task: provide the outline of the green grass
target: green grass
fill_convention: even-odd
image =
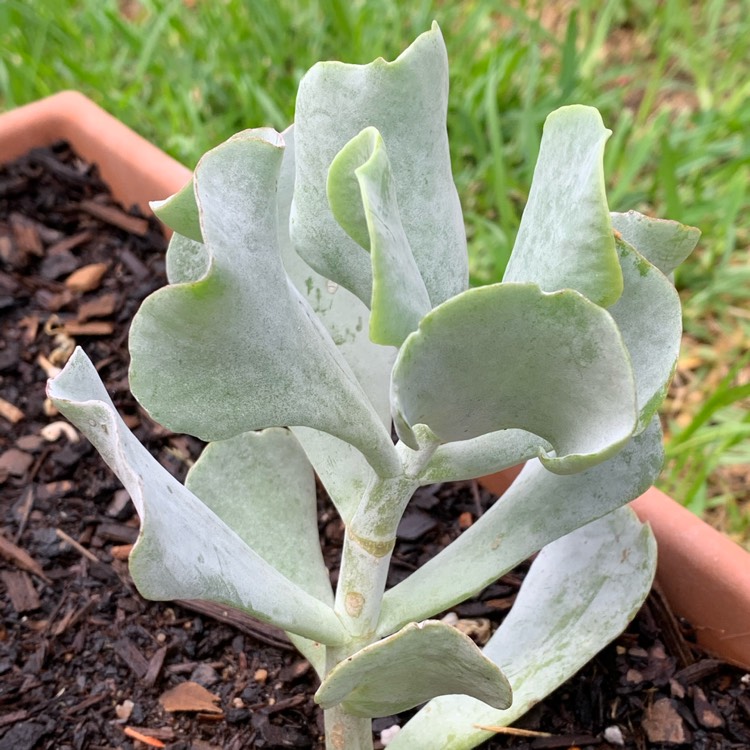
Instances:
[[[269,125],[283,129],[293,118],[294,93],[301,76],[318,58],[365,62],[380,55],[392,59],[435,18],[441,23],[451,62],[450,130],[455,175],[466,214],[473,282],[484,283],[500,278],[513,242],[528,191],[544,118],[555,107],[579,101],[597,106],[613,133],[605,153],[610,205],[613,210],[637,209],[696,225],[704,232],[699,248],[675,279],[685,304],[686,350],[665,414],[669,458],[661,486],[697,512],[708,514],[737,538],[750,539],[750,450],[747,382],[750,378],[750,363],[741,357],[750,347],[750,50],[750,3],[746,1],[632,0],[502,4],[488,1],[420,2],[322,0],[318,2],[205,0],[122,0],[0,0],[0,108],[10,108],[64,88],[77,88],[184,163],[192,166],[202,152],[243,127]]]

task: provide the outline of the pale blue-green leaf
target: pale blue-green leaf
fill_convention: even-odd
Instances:
[[[364,130],[345,145],[332,164],[328,178],[328,196],[334,216],[355,240],[364,231],[368,233],[365,247],[371,254],[373,275],[370,324],[370,339],[377,344],[400,346],[408,335],[417,328],[419,321],[432,305],[402,225],[390,164],[381,136],[375,128],[369,127]]]
[[[632,440],[614,458],[578,474],[561,476],[550,473],[536,460],[530,461],[503,497],[454,542],[403,581],[385,594],[378,630],[380,636],[393,632],[408,622],[432,616],[475,594],[550,542],[610,512],[637,497],[648,489],[659,474],[663,460],[660,425],[656,416],[648,429]]]
[[[392,413],[401,439],[414,448],[412,426],[425,423],[442,442],[462,440],[509,428],[527,430],[547,441],[557,454],[554,458],[540,448],[540,456],[549,469],[563,474],[578,471],[614,455],[631,436],[636,423],[635,385],[629,357],[612,316],[574,290],[544,293],[536,285],[503,283],[468,290],[430,312],[402,346],[393,371],[391,390]]]
[[[198,242],[202,242],[202,235],[200,226],[198,209],[195,196],[193,180],[192,179],[176,193],[164,200],[150,202],[150,207],[158,218],[174,231]]]
[[[362,302],[347,290],[313,271],[295,251],[289,236],[289,223],[294,184],[295,155],[294,129],[292,125],[283,134],[286,144],[278,185],[279,242],[283,264],[290,278],[323,324],[351,368],[388,431],[391,423],[389,397],[390,374],[397,353],[395,348],[373,344],[368,337],[370,311]]]
[[[335,220],[328,204],[326,182],[330,165],[343,146],[366,127],[373,126],[381,133],[391,161],[401,221],[433,306],[468,288],[468,266],[464,225],[459,199],[452,179],[446,121],[448,94],[448,66],[445,46],[437,24],[419,37],[394,63],[379,59],[366,66],[330,62],[318,63],[302,79],[297,96],[295,122],[297,145],[296,183],[292,216],[292,236],[298,252],[315,270],[346,287],[368,305],[371,299],[372,276],[369,253],[352,240]]]
[[[532,433],[515,429],[509,429],[488,433],[473,439],[449,443],[439,446],[420,475],[420,483],[427,484],[442,482],[466,480],[494,473],[537,457],[540,450],[548,452],[552,448],[548,443]]]
[[[288,275],[323,324],[355,375],[389,433],[391,421],[390,417],[389,394],[390,375],[397,349],[373,344],[368,337],[369,310],[359,299],[342,287],[324,278],[311,269],[294,250],[289,235],[289,219],[294,183],[294,129],[292,125],[283,134],[286,145],[278,182],[279,242],[283,264]],[[372,469],[357,449],[332,435],[307,427],[293,427],[293,431],[305,450],[318,475],[343,519],[349,521],[365,489],[375,475]]]
[[[323,559],[317,527],[317,504],[314,472],[303,450],[292,433],[283,428],[270,428],[263,431],[245,433],[226,440],[210,443],[188,473],[185,485],[251,548],[298,586],[327,604],[334,605],[329,575]]]
[[[622,508],[546,547],[531,566],[511,612],[485,648],[483,652],[503,669],[513,687],[513,702],[508,709],[497,711],[468,696],[444,696],[432,701],[407,723],[389,745],[389,750],[469,750],[493,736],[492,732],[481,730],[474,726],[508,726],[563,683],[623,631],[640,607],[651,587],[656,563],[656,544],[648,526],[641,524],[630,508]]]
[[[361,453],[354,447],[329,434],[303,427],[295,427],[291,429],[304,449],[310,462],[318,475],[342,520],[347,524],[351,520],[366,489],[376,475]]]
[[[608,310],[617,324],[630,355],[635,376],[639,411],[638,431],[645,429],[665,398],[678,358],[682,332],[681,304],[677,291],[664,274],[624,241],[618,239],[617,244],[624,281],[624,290],[621,298]]]
[[[361,189],[356,170],[370,159],[378,141],[382,148],[382,139],[375,128],[367,127],[345,144],[332,161],[327,175],[326,192],[330,208],[335,219],[341,227],[361,248],[371,252],[370,237],[365,210],[361,197]]]
[[[426,621],[408,625],[394,635],[367,646],[340,663],[328,674],[315,695],[315,699],[325,710],[341,703],[348,713],[356,716],[381,717],[407,710],[438,695],[465,694],[496,708],[507,708],[511,703],[511,689],[505,677],[497,665],[485,657],[470,638],[449,625],[436,621]]]
[[[311,640],[287,631],[286,634],[297,649],[310,663],[320,679],[324,677],[326,669],[326,646],[320,642]]]
[[[141,529],[138,541],[130,556],[130,573],[144,597],[158,600],[183,599],[205,599],[237,607],[261,619],[311,639],[339,646],[347,635],[333,609],[292,582],[253,550],[211,510],[164,469],[135,438],[118,415],[93,365],[81,349],[77,349],[62,372],[48,384],[48,393],[56,407],[88,437],[125,486],[141,518]]]
[[[670,275],[693,251],[700,237],[701,233],[699,229],[673,221],[648,217],[635,211],[624,213],[611,213],[613,228],[621,233],[623,239],[666,275]]]
[[[274,130],[262,129],[241,133],[206,154],[199,163],[194,177],[204,239],[211,260],[207,274],[197,281],[164,287],[146,299],[132,323],[130,338],[131,361],[130,382],[132,391],[157,421],[176,431],[190,433],[209,441],[226,439],[246,431],[271,426],[304,425],[334,434],[359,448],[376,470],[387,476],[398,470],[398,461],[389,434],[341,354],[309,306],[288,280],[279,255],[276,186],[283,155],[283,140]]]
[[[535,282],[546,292],[573,288],[600,306],[610,306],[620,297],[623,286],[606,197],[603,170],[604,145],[611,132],[604,127],[599,111],[591,107],[574,105],[561,108],[550,114],[546,120],[540,150],[527,205],[524,211],[516,240],[503,280],[514,282]]]
[[[286,429],[270,428],[261,432],[245,433],[230,439],[209,444],[189,472],[185,485],[225,522],[252,549],[298,586],[327,604],[334,605],[328,571],[323,560],[317,526],[317,509],[315,479],[311,466],[295,437]],[[318,674],[323,674],[325,667],[325,648],[322,644],[288,633],[293,643],[313,665]]]
[[[206,247],[202,242],[196,241],[174,231],[169,243],[166,255],[166,267],[167,279],[170,284],[189,283],[196,282],[205,276],[209,269],[210,263],[210,257]]]

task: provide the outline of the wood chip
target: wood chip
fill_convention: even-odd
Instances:
[[[122,637],[114,645],[115,654],[116,652],[140,680],[148,673],[149,663],[135,644],[128,637]]]
[[[25,415],[23,411],[11,403],[0,397],[0,416],[13,424],[16,424],[24,419]]]
[[[33,221],[18,213],[14,213],[10,215],[10,225],[16,245],[22,252],[31,254],[41,258],[44,254],[44,249],[36,222]]]
[[[0,454],[0,474],[4,470],[11,475],[20,477],[24,476],[31,466],[33,462],[33,457],[29,454],[16,448],[12,448]]]
[[[131,216],[115,206],[102,204],[91,200],[85,200],[80,202],[79,207],[92,216],[135,235],[144,236],[148,233],[148,222],[144,219]]]
[[[114,330],[114,323],[106,321],[94,321],[83,323],[72,321],[68,321],[63,324],[63,331],[70,336],[107,336],[112,334]]]
[[[115,559],[123,561],[127,561],[132,550],[134,545],[132,544],[128,544],[124,545],[116,545],[110,548],[110,552]]]
[[[168,646],[163,646],[156,651],[148,662],[147,670],[141,681],[148,687],[153,687],[158,679],[161,672],[166,655],[168,650]]]
[[[81,267],[68,276],[64,283],[67,288],[79,292],[85,292],[92,291],[98,288],[109,266],[106,263],[94,263]]]
[[[28,571],[49,583],[50,579],[45,575],[40,565],[24,550],[9,540],[0,532],[0,555],[21,568]]]
[[[84,322],[94,318],[108,317],[114,312],[117,306],[118,296],[116,293],[106,293],[80,304],[78,309],[77,318],[80,323]]]
[[[704,692],[697,686],[692,687],[693,699],[693,706],[695,715],[699,723],[704,727],[708,729],[717,729],[724,726],[724,720],[721,714],[714,705],[709,702]]]
[[[48,247],[47,252],[50,253],[69,251],[93,239],[94,233],[89,230],[85,230],[63,239]]]
[[[160,696],[159,700],[165,711],[170,712],[186,711],[213,714],[223,714],[222,709],[214,704],[220,699],[215,695],[197,683],[190,681],[186,681],[167,691]]]
[[[642,725],[650,742],[655,743],[687,744],[691,742],[691,736],[675,706],[674,702],[668,698],[662,697],[646,708],[645,715]]]
[[[0,572],[0,578],[6,587],[6,591],[16,612],[22,613],[38,609],[40,605],[40,600],[29,574],[24,571],[18,571],[4,570]]]
[[[162,748],[166,747],[165,743],[158,739],[144,734],[131,727],[125,727],[124,732],[127,736],[151,747]]]

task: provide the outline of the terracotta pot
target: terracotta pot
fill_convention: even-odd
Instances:
[[[62,139],[67,140],[76,152],[87,161],[98,165],[101,175],[119,201],[128,208],[135,203],[144,211],[149,211],[148,201],[162,199],[177,191],[190,179],[191,171],[130,129],[79,92],[65,91],[0,115],[0,163],[9,161],[25,153],[35,146],[46,146]]]
[[[651,524],[659,544],[658,579],[675,612],[695,626],[700,644],[708,651],[732,663],[750,669],[750,555],[659,491],[653,488],[632,503],[640,517]],[[46,145],[65,138],[81,156],[97,165],[118,199],[125,205],[137,204],[148,211],[148,201],[166,197],[181,188],[190,177],[190,171],[115,119],[80,93],[63,92],[0,116],[0,162],[11,160],[35,146]],[[501,495],[521,469],[516,468],[480,480],[487,488]]]

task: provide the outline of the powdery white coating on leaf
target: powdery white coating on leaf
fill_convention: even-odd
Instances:
[[[329,167],[343,146],[366,127],[375,127],[381,134],[389,154],[403,226],[433,306],[466,289],[469,280],[465,233],[459,199],[452,179],[446,121],[448,94],[448,68],[446,48],[436,23],[430,31],[421,35],[394,63],[380,59],[363,66],[332,62],[317,63],[302,79],[297,96],[295,118],[297,161],[294,203],[292,213],[292,237],[298,252],[317,271],[347,288],[369,306],[371,295],[372,277],[369,254],[345,233],[335,220],[327,202],[326,185]]]
[[[648,526],[641,524],[630,508],[621,508],[555,542],[544,549],[531,566],[511,612],[485,648],[484,653],[503,668],[513,688],[514,700],[508,710],[495,710],[468,696],[443,696],[432,701],[407,723],[389,745],[389,750],[470,750],[493,736],[492,732],[477,729],[474,725],[508,726],[570,677],[622,631],[635,615],[650,590],[656,566],[656,544]]]
[[[371,255],[373,279],[370,324],[370,340],[378,344],[400,346],[408,334],[417,328],[419,321],[430,308],[430,300],[402,225],[390,163],[381,137],[375,128],[367,128],[346,144],[334,161],[329,172],[328,183],[329,200],[335,217],[353,237],[365,234],[366,246]]]
[[[314,697],[323,708],[330,708],[341,703],[346,711],[354,716],[377,717],[390,715],[409,709],[438,695],[468,694],[497,708],[504,708],[511,704],[511,689],[501,670],[485,657],[470,638],[449,625],[434,620],[408,624],[396,634],[367,646],[339,664],[327,675]]]
[[[548,468],[564,474],[579,470],[612,456],[630,438],[636,423],[635,387],[630,360],[616,326],[607,312],[572,290],[547,294],[534,285],[504,283],[469,290],[431,311],[401,348],[392,376],[391,396],[393,415],[401,439],[413,445],[412,426],[425,423],[443,443],[471,438],[512,427],[534,433],[552,446],[557,456],[542,456]]]
[[[194,434],[206,440],[222,440],[250,430],[273,426],[303,425],[329,432],[361,449],[373,467],[387,475],[397,471],[398,463],[390,437],[349,367],[315,314],[290,282],[281,263],[278,242],[276,186],[283,155],[279,136],[272,137],[264,130],[243,132],[205,155],[196,168],[195,181],[203,236],[211,259],[208,274],[199,280],[165,287],[147,298],[132,323],[130,338],[131,361],[130,378],[132,392],[157,421],[174,430]]]
[[[333,596],[328,573],[323,559],[317,527],[317,504],[314,472],[301,447],[291,432],[280,428],[271,428],[262,431],[245,433],[230,439],[209,444],[189,472],[184,485],[235,531],[246,544],[298,586],[327,604],[333,606]]]
[[[356,377],[389,434],[391,424],[389,394],[390,374],[396,354],[396,348],[373,344],[368,337],[370,311],[360,300],[344,288],[329,281],[312,270],[294,250],[289,235],[289,220],[294,182],[295,149],[294,130],[292,125],[283,134],[286,145],[278,182],[278,238],[282,260],[286,272],[324,326]],[[350,519],[374,473],[362,454],[354,447],[330,434],[310,428],[298,426],[291,428],[305,450],[320,479],[345,522]]]
[[[621,233],[623,239],[666,275],[671,274],[693,251],[700,237],[701,233],[699,229],[669,220],[648,217],[635,211],[624,213],[613,212],[611,216],[613,228]]]
[[[342,626],[331,608],[290,581],[254,551],[212,511],[168,473],[135,438],[118,415],[92,363],[79,347],[59,375],[48,383],[48,394],[57,408],[85,434],[125,486],[141,518],[141,532],[137,543],[130,556],[130,573],[144,597],[158,600],[185,599],[204,599],[238,607],[262,619],[311,639],[331,644],[340,644],[346,636]]]
[[[658,417],[654,417],[648,429],[630,441],[621,452],[607,461],[580,473],[568,476],[555,475],[548,471],[536,460],[528,462],[519,476],[498,502],[455,541],[403,581],[385,593],[378,629],[380,635],[391,633],[407,622],[432,616],[473,595],[549,543],[581,526],[614,510],[637,497],[650,487],[658,475],[663,461],[662,437]]]
[[[539,437],[527,431],[515,429],[509,429],[485,434],[469,440],[453,442],[439,446],[420,476],[420,483],[427,484],[441,482],[466,480],[494,473],[537,457],[541,451],[547,452],[551,451],[551,445]]]
[[[639,413],[639,431],[645,429],[666,395],[678,359],[682,332],[681,304],[677,291],[663,273],[624,241],[618,239],[617,244],[624,281],[624,290],[619,300],[608,310],[618,326],[631,358],[636,384]]]
[[[574,105],[557,109],[547,119],[527,205],[524,211],[516,240],[503,280],[511,282],[535,282],[545,291],[554,291],[567,288],[576,290],[597,304],[607,306],[615,303],[622,291],[623,282],[617,258],[606,196],[603,171],[604,145],[611,132],[604,127],[600,114],[595,108]]]

